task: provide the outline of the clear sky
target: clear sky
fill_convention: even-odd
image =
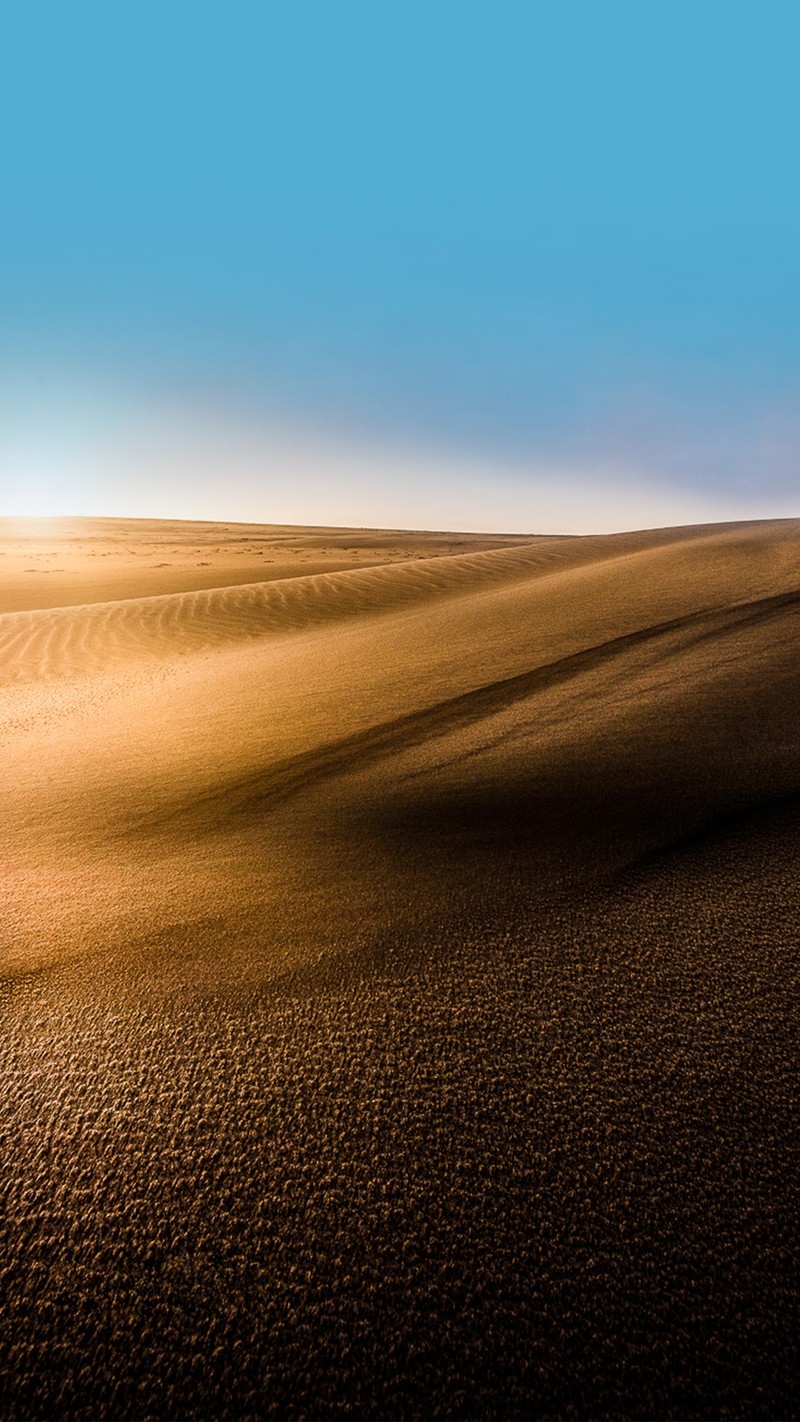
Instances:
[[[474,528],[578,531],[800,512],[800,188],[798,184],[800,5],[772,0],[453,0],[220,0],[8,1],[1,22],[0,143],[0,491],[4,513],[87,513]]]

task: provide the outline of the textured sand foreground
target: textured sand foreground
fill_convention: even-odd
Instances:
[[[78,520],[59,526],[0,526],[0,787],[3,807],[2,1064],[3,1211],[0,1226],[0,1416],[792,1416],[797,1403],[797,1146],[800,720],[800,522],[776,521],[585,538],[517,538]]]

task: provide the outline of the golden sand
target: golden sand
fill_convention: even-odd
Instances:
[[[404,1417],[785,1417],[797,1415],[799,1002],[800,522],[779,521],[584,538],[507,538],[89,520],[6,528],[0,559],[0,801],[2,805],[0,1345],[0,1415],[10,1418]]]
[[[4,900],[3,969],[15,971],[213,924],[220,952],[229,935],[245,971],[267,974],[309,954],[347,951],[353,934],[392,932],[404,918],[504,919],[522,909],[601,879],[648,851],[729,811],[794,790],[798,778],[796,636],[800,576],[800,524],[790,521],[676,529],[603,537],[492,540],[476,537],[87,521],[15,537],[4,546],[4,605],[19,609],[30,587],[34,606],[0,615],[0,725],[3,734]],[[18,569],[55,561],[71,570],[44,608],[45,575]],[[253,581],[253,560],[264,548],[281,555]],[[209,577],[187,563],[211,546]],[[82,593],[80,605],[60,605],[71,586]],[[320,569],[323,558],[350,566]]]

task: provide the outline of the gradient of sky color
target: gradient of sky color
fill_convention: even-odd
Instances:
[[[799,7],[793,3],[698,0],[527,0],[427,0],[96,3],[10,0],[0,23],[4,78],[0,91],[0,492],[3,513],[87,513],[565,531],[798,512],[800,477],[800,198],[797,182]]]

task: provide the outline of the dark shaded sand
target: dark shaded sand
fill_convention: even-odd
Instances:
[[[4,898],[0,1414],[4,1417],[787,1417],[797,1414],[797,1136],[800,793],[800,523],[786,521],[590,538],[489,540],[461,549],[403,534],[409,558],[375,559],[381,535],[363,534],[370,564],[226,585],[156,587],[119,600],[123,555],[106,594],[79,606],[25,609],[10,585],[0,626]],[[171,545],[199,547],[196,525],[167,525]],[[159,533],[132,523],[114,531],[120,545]]]

